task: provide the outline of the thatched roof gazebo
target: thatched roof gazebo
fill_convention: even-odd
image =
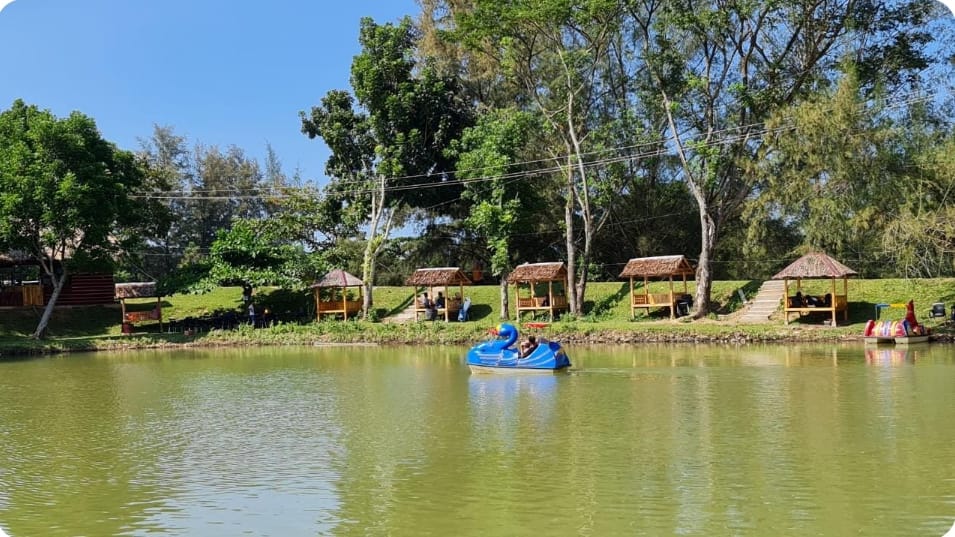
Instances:
[[[132,323],[153,320],[158,321],[160,333],[162,329],[162,296],[158,291],[156,282],[132,282],[115,284],[115,298],[120,301],[122,314],[123,332],[127,334],[132,332]],[[150,310],[127,310],[127,299],[144,299],[146,298],[156,298],[156,305]]]
[[[692,300],[688,292],[687,277],[695,275],[695,270],[685,256],[679,255],[670,255],[630,259],[619,276],[623,278],[629,278],[630,282],[631,308],[631,317],[635,317],[635,309],[642,308],[649,312],[650,308],[660,307],[669,308],[671,320],[675,318],[678,300],[685,302],[688,308]],[[669,293],[650,293],[648,281],[652,278],[664,278],[669,280]],[[674,292],[674,277],[682,277],[683,285],[683,293],[678,297]],[[635,292],[634,283],[635,278],[643,278],[643,291],[639,294]]]
[[[418,297],[419,289],[427,289],[431,301],[436,301],[435,288],[443,288],[444,293],[449,293],[449,287],[458,286],[460,291],[454,296],[444,296],[444,307],[437,307],[437,315],[443,315],[447,322],[461,309],[463,294],[463,286],[472,283],[459,267],[441,267],[439,268],[419,268],[406,280],[406,284],[414,287],[414,296]],[[418,321],[419,313],[427,315],[427,310],[419,299],[414,298],[415,317]]]
[[[837,312],[842,312],[844,321],[848,320],[847,284],[848,276],[858,276],[857,272],[836,260],[826,254],[817,252],[804,255],[772,277],[773,280],[784,280],[784,305],[785,323],[788,324],[790,312],[799,314],[815,312],[831,312],[832,318],[832,326],[837,325]],[[831,291],[823,297],[802,296],[802,283],[803,279],[831,279]],[[789,288],[791,279],[796,281],[796,294],[791,296]],[[836,280],[841,278],[843,282],[842,295],[837,292]]]
[[[568,275],[566,267],[563,262],[526,263],[515,267],[507,277],[507,282],[515,286],[516,319],[520,320],[522,312],[534,313],[538,311],[547,312],[551,320],[555,318],[555,314],[569,309],[566,293]],[[546,295],[537,294],[537,285],[547,283],[547,291]],[[554,283],[561,284],[555,292]],[[523,289],[527,289],[526,296]]]
[[[316,307],[317,320],[321,320],[322,315],[342,315],[344,320],[348,320],[349,315],[357,315],[361,310],[363,303],[363,295],[364,281],[342,269],[335,269],[328,273],[319,281],[310,286],[313,291]],[[358,300],[348,298],[348,290],[353,287],[358,289]],[[322,298],[323,290],[326,296]]]

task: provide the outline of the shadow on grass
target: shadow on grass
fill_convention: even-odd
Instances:
[[[629,296],[629,283],[624,281],[614,293],[603,298],[598,301],[585,300],[583,307],[585,315],[590,315],[598,317],[611,313],[614,307],[622,301],[627,302],[626,298]]]

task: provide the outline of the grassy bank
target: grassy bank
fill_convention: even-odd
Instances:
[[[49,339],[40,342],[29,338],[42,311],[33,309],[0,310],[0,355],[28,354],[84,350],[163,347],[187,345],[310,345],[319,343],[438,344],[469,344],[487,337],[487,330],[499,322],[499,288],[495,286],[475,286],[465,289],[473,304],[470,323],[420,322],[389,322],[412,302],[412,289],[404,287],[382,287],[375,290],[375,322],[330,320],[312,322],[311,295],[271,289],[258,289],[254,299],[260,312],[268,308],[280,321],[270,328],[256,329],[244,325],[234,330],[214,330],[188,335],[178,332],[160,331],[157,323],[136,325],[133,335],[121,335],[120,306],[58,308],[50,325]],[[952,340],[952,324],[926,316],[933,302],[944,302],[949,312],[955,297],[955,279],[924,280],[857,280],[849,282],[849,321],[833,328],[824,324],[824,314],[807,315],[784,326],[781,315],[768,324],[741,324],[735,319],[743,303],[739,295],[751,298],[762,283],[757,281],[716,281],[712,290],[717,312],[695,322],[685,317],[672,322],[662,309],[630,320],[627,282],[590,283],[584,316],[575,319],[567,317],[541,330],[546,336],[568,342],[585,343],[624,343],[654,341],[687,342],[714,341],[835,341],[859,339],[864,323],[875,316],[875,304],[915,301],[919,320],[935,329],[942,339]],[[180,295],[163,298],[163,318],[180,320],[230,312],[244,316],[240,288],[221,288],[204,295]],[[804,283],[803,290],[809,294],[825,294],[827,282]],[[883,311],[883,318],[901,318],[905,311],[891,308]],[[155,300],[134,301],[130,308],[150,309]],[[664,292],[665,284],[651,284],[651,291]]]

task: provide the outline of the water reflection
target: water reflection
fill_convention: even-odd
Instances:
[[[865,348],[865,359],[867,364],[875,366],[897,366],[909,364],[914,364],[916,357],[916,352],[905,348],[894,348],[885,347],[881,348]]]

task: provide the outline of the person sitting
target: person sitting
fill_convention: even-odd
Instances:
[[[436,309],[441,309],[445,308],[446,304],[445,299],[442,292],[438,292],[438,294],[434,304]]]
[[[813,295],[806,295],[806,305],[809,307],[819,307],[822,303],[819,298]]]
[[[436,308],[434,302],[431,301],[428,296],[428,293],[422,293],[421,302],[421,306],[425,313],[425,319],[433,321],[436,317]]]
[[[519,358],[527,358],[537,349],[538,343],[534,335],[529,335],[525,341],[521,343],[520,347],[520,351]]]

